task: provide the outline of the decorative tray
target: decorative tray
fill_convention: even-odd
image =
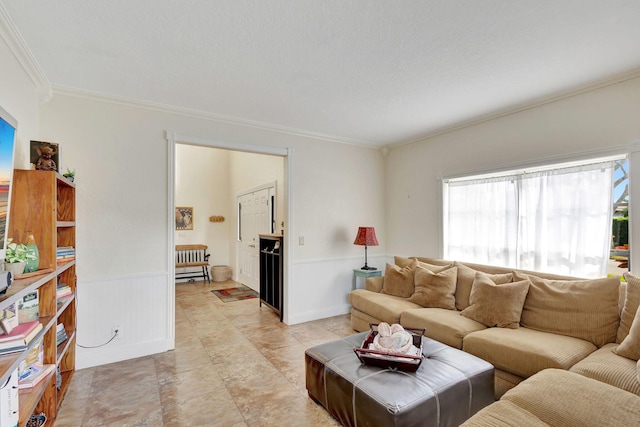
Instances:
[[[369,348],[378,332],[375,328],[379,324],[370,324],[370,331],[365,338],[361,347],[354,347],[353,351],[363,364],[403,371],[414,372],[419,368],[424,358],[422,351],[423,348],[422,339],[425,329],[415,328],[403,328],[412,334],[413,344],[418,350],[417,355],[394,353],[386,353]]]

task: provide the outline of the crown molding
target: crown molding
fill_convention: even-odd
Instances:
[[[587,84],[571,90],[547,97],[540,98],[536,100],[490,114],[482,116],[455,124],[450,126],[446,126],[410,139],[385,145],[386,148],[391,149],[421,141],[430,138],[459,130],[475,125],[504,117],[576,96],[598,89],[610,86],[640,77],[640,69],[616,75],[606,79]]]
[[[39,101],[43,103],[49,100],[52,96],[51,85],[47,78],[8,14],[3,4],[0,2],[0,37],[4,40],[18,62],[27,74],[36,88]]]
[[[59,85],[52,85],[53,93],[63,95],[106,102],[160,112],[174,114],[223,123],[253,128],[265,131],[273,132],[343,144],[351,145],[370,149],[379,150],[380,146],[370,142],[308,131],[301,129],[245,119],[217,114],[204,111],[186,108],[125,97]]]

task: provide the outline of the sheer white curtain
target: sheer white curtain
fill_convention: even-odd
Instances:
[[[611,243],[611,231],[613,204],[613,178],[614,162],[595,164],[528,174],[521,176],[519,240],[519,268],[583,277],[599,277],[605,276]]]
[[[517,182],[511,177],[500,177],[448,183],[448,200],[447,223],[445,239],[445,258],[450,259],[503,266],[515,266],[517,259],[516,247],[517,223]]]
[[[522,173],[497,178],[451,181],[445,184],[445,258],[584,277],[599,277],[605,275],[611,240],[614,162],[601,163],[529,173]]]

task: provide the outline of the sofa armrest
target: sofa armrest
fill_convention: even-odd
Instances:
[[[379,293],[382,291],[383,285],[384,276],[379,276],[381,277],[371,277],[366,279],[365,284],[365,289],[369,291]]]

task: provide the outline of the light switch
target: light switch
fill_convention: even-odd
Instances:
[[[304,245],[304,236],[299,236],[299,245],[302,245],[300,246]]]

